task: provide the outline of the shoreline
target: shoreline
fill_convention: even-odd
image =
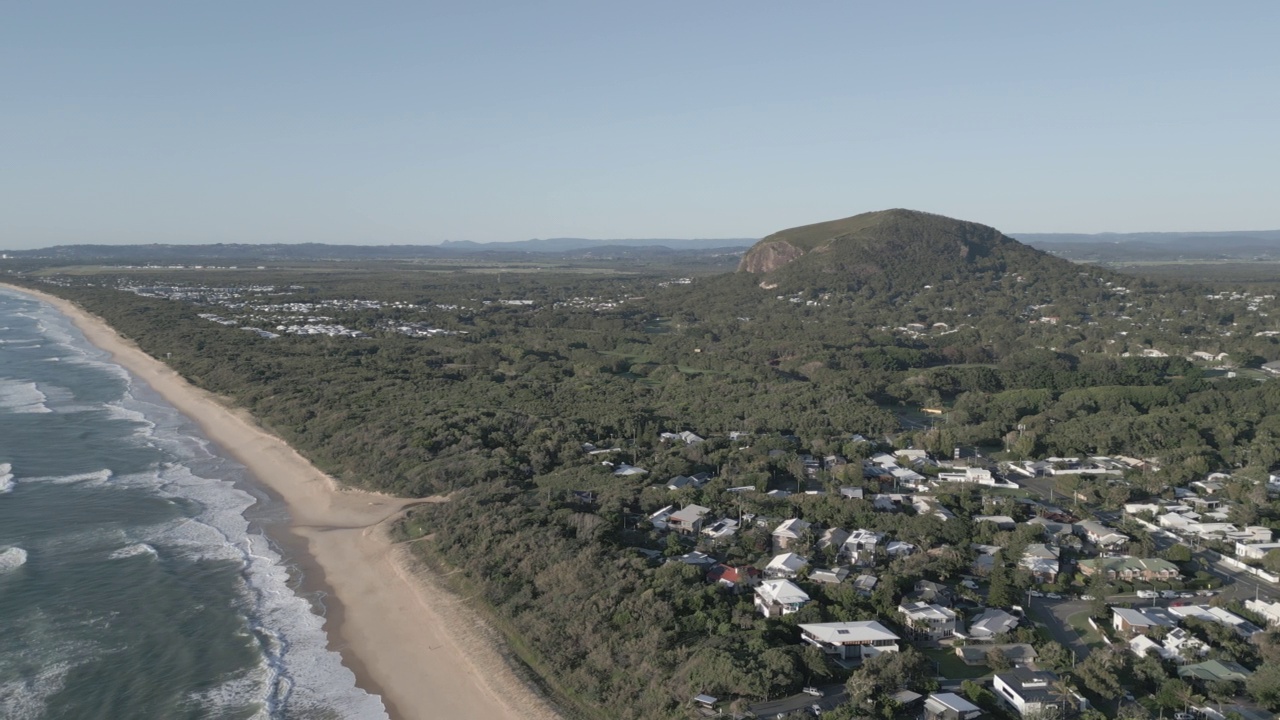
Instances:
[[[283,501],[290,521],[269,535],[302,571],[301,592],[324,592],[324,626],[329,650],[340,653],[343,664],[355,674],[357,687],[379,696],[392,720],[476,719],[481,720],[556,719],[560,717],[541,694],[510,667],[497,634],[458,597],[438,587],[406,549],[390,541],[387,526],[412,505],[444,501],[444,497],[409,499],[344,488],[279,438],[263,429],[246,411],[230,408],[222,399],[187,382],[178,373],[141,350],[102,320],[67,300],[40,291],[0,282],[1,287],[38,299],[67,316],[93,346],[99,348],[192,421],[225,453],[245,466],[260,489]]]

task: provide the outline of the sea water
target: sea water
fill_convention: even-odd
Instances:
[[[321,599],[298,592],[299,573],[264,533],[263,526],[278,527],[286,520],[284,509],[256,488],[244,467],[219,452],[191,422],[85,340],[64,315],[26,295],[0,290],[0,718],[18,719],[387,718],[381,699],[356,687],[354,676],[325,645]]]

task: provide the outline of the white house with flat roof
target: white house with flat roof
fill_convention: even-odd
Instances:
[[[802,640],[821,649],[829,655],[836,655],[844,660],[869,658],[886,652],[899,652],[899,637],[876,621],[859,621],[855,622],[844,622],[805,624],[800,625]]]

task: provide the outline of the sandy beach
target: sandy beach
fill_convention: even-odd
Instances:
[[[282,499],[290,513],[289,538],[281,538],[308,576],[308,586],[328,593],[326,630],[331,648],[341,653],[344,663],[355,672],[359,686],[380,696],[395,720],[496,720],[558,717],[550,705],[507,665],[499,638],[466,604],[466,600],[439,589],[421,566],[413,562],[407,548],[394,545],[386,533],[389,522],[411,505],[420,502],[342,488],[279,438],[263,430],[246,411],[232,409],[217,397],[191,385],[163,363],[146,354],[99,319],[67,301],[49,294],[0,283],[4,287],[34,296],[69,316],[92,344],[110,353],[116,361],[199,425],[206,436],[247,467],[263,486]]]

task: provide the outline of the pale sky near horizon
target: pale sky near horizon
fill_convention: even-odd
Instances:
[[[71,243],[206,242],[432,243],[447,240],[503,241],[543,237],[633,238],[758,237],[787,227],[893,207],[908,207],[986,223],[1009,233],[1280,229],[1280,53],[1275,52],[1280,2],[1075,2],[708,2],[572,3],[99,2],[7,3],[0,12],[0,249]]]

